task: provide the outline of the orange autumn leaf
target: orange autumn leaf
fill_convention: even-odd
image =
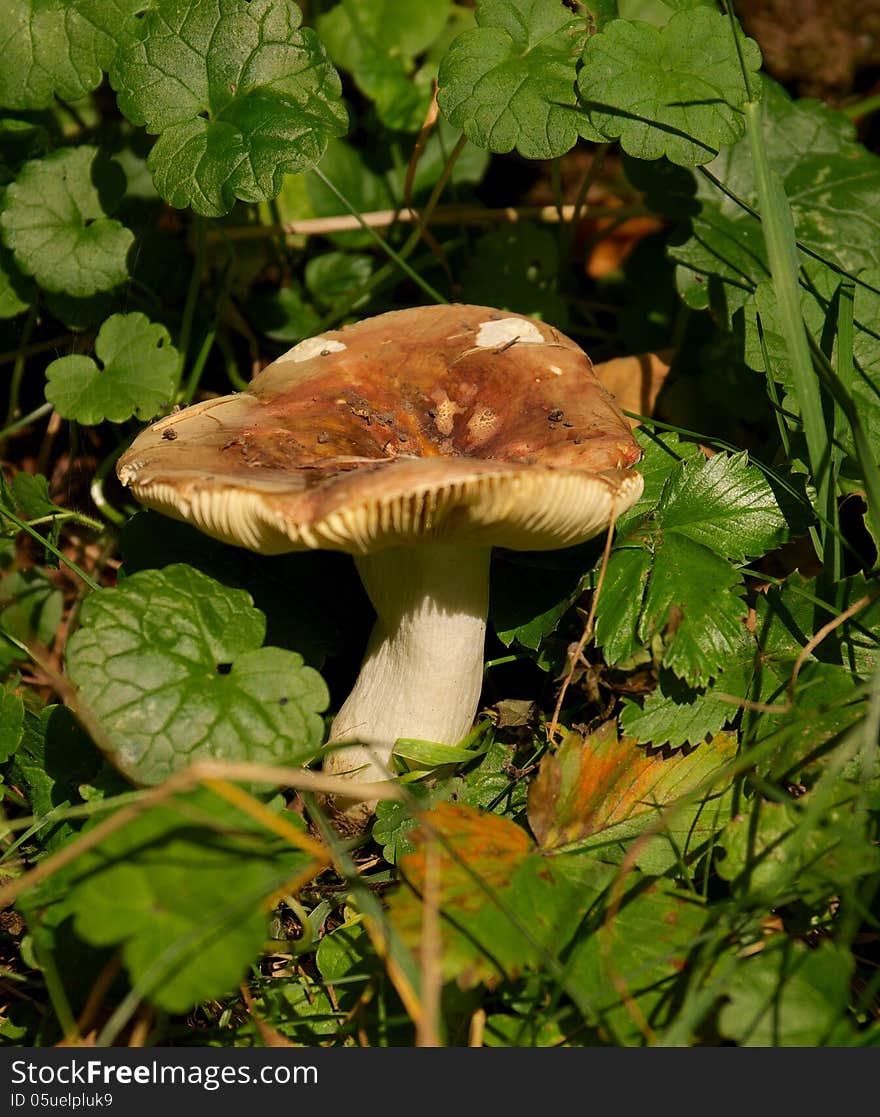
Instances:
[[[618,738],[617,726],[610,721],[586,739],[575,733],[569,733],[557,751],[544,757],[528,795],[528,815],[530,827],[544,849],[552,849],[577,842],[626,820],[668,805],[696,787],[735,755],[737,743],[732,735],[721,734],[688,753],[680,751],[670,756],[638,744],[632,738]]]

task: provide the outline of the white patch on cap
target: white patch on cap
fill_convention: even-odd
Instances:
[[[562,375],[562,369],[555,365],[549,365],[547,369],[555,375]]]
[[[532,322],[519,318],[511,317],[502,319],[487,321],[481,324],[476,339],[476,346],[482,348],[497,348],[515,342],[519,344],[540,344],[545,343],[545,339],[541,332]]]
[[[317,336],[303,340],[284,354],[281,360],[290,360],[297,363],[334,352],[339,352],[347,349],[346,345],[337,340]]]

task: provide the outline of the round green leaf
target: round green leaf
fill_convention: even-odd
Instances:
[[[120,422],[133,416],[146,420],[155,415],[170,398],[179,357],[164,326],[149,321],[144,314],[135,313],[113,315],[103,323],[96,339],[95,350],[104,367],[99,367],[90,357],[76,354],[57,359],[48,366],[46,396],[62,417],[90,425],[106,420]]]
[[[183,1012],[204,999],[232,992],[261,953],[268,930],[264,899],[305,865],[309,857],[272,838],[246,815],[202,789],[138,817],[74,863],[65,878],[65,905],[73,914],[76,934],[92,946],[119,946],[131,982],[140,982],[147,999],[169,1012]]]
[[[588,24],[557,0],[481,0],[477,8],[478,27],[464,32],[454,40],[440,65],[438,103],[442,112],[478,146],[502,154],[516,148],[525,158],[548,159],[567,153],[581,135],[591,139],[601,138],[578,107],[575,85],[577,59],[587,37]]]
[[[8,187],[6,207],[0,218],[4,239],[21,270],[35,278],[46,291],[63,292],[82,298],[114,288],[127,279],[126,258],[134,238],[131,231],[109,216],[123,196],[126,178],[118,164],[100,155],[97,148],[87,145],[76,148],[64,148],[25,165],[16,181]]]
[[[609,138],[619,137],[624,151],[640,159],[653,160],[665,155],[674,163],[691,166],[711,161],[723,145],[735,143],[745,134],[741,106],[758,90],[747,91],[728,17],[705,8],[677,12],[663,29],[640,21],[614,20],[586,43],[578,85],[592,125]],[[762,58],[755,42],[743,37],[740,44],[747,71],[758,71]]]
[[[138,24],[136,35],[121,47],[110,75],[120,108],[131,121],[160,136],[147,159],[159,193],[176,208],[190,206],[202,215],[215,216],[227,213],[237,199],[255,203],[278,195],[285,174],[301,172],[320,160],[329,138],[344,133],[348,124],[339,79],[314,31],[300,30],[301,12],[293,0],[222,0],[184,12],[178,0],[155,0]]]
[[[276,764],[303,764],[313,757],[322,740],[323,726],[319,713],[327,706],[328,694],[322,678],[295,652],[261,646],[266,622],[245,591],[228,588],[183,563],[133,574],[121,586],[92,593],[82,608],[81,626],[68,645],[67,669],[91,715],[97,719],[113,751],[110,758],[126,774],[138,783],[153,784],[200,758],[243,760]]]
[[[26,310],[32,301],[34,289],[32,281],[17,268],[10,253],[0,245],[0,319],[12,318]]]
[[[143,6],[142,0],[5,0],[0,7],[0,55],[4,59],[0,71],[0,103],[11,108],[36,109],[50,105],[55,95],[70,100],[77,100],[99,86],[105,70],[109,68],[118,42],[127,34],[134,21],[134,13]]]

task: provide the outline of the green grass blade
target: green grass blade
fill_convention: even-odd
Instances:
[[[762,226],[779,314],[781,330],[786,344],[806,439],[809,460],[818,495],[818,505],[825,517],[834,523],[834,516],[828,516],[835,498],[832,467],[832,448],[825,418],[819,380],[814,371],[807,332],[802,318],[798,277],[799,267],[794,226],[790,208],[778,175],[771,169],[762,131],[761,104],[751,101],[745,105],[746,129],[751,151]],[[834,532],[822,531],[823,550],[826,540],[834,540]]]

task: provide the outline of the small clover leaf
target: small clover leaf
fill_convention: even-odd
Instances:
[[[188,206],[209,217],[228,213],[236,199],[255,203],[278,195],[285,174],[301,172],[319,161],[329,139],[346,131],[347,115],[340,96],[341,83],[314,31],[300,29],[301,11],[292,0],[219,0],[211,5],[155,0],[139,23],[136,35],[120,49],[111,72],[111,82],[118,95],[119,106],[129,120],[160,136],[147,159],[160,195],[179,209]]]
[[[266,622],[245,591],[226,587],[187,565],[177,563],[162,570],[146,570],[130,576],[121,586],[92,593],[83,606],[81,626],[68,645],[68,671],[86,705],[100,726],[112,751],[110,759],[128,776],[140,783],[155,783],[200,758],[237,759],[268,763],[302,764],[312,758],[321,743],[323,727],[320,715],[329,698],[321,676],[294,652],[262,646]]]
[[[123,42],[133,29],[135,11],[143,6],[142,0],[67,0],[63,3],[47,3],[43,0],[6,0],[0,7],[0,50],[4,63],[0,71],[0,104],[17,109],[37,109],[49,106],[56,95],[68,100],[77,100],[98,87],[111,64],[119,42]]]
[[[128,278],[127,256],[134,239],[132,232],[110,216],[120,202],[125,188],[125,175],[117,163],[101,155],[96,147],[86,145],[76,148],[63,148],[24,166],[16,181],[7,188],[6,206],[0,218],[5,244],[13,251],[18,267],[50,292],[62,292],[81,298],[112,289]]]
[[[453,41],[440,65],[438,101],[441,110],[475,145],[501,154],[516,148],[525,158],[546,159],[558,157],[572,148],[580,135],[593,140],[601,138],[578,107],[575,86],[577,59],[587,38],[587,24],[557,0],[481,0],[477,7],[478,27],[464,32]]]
[[[78,354],[61,357],[48,365],[46,396],[62,417],[90,425],[104,421],[121,422],[133,416],[143,419],[152,418],[171,397],[179,357],[164,326],[151,322],[141,312],[114,314],[102,324],[95,343],[95,351],[103,366],[99,367],[91,357]]]
[[[723,145],[735,143],[744,135],[744,121],[739,109],[758,89],[746,89],[730,25],[725,15],[702,8],[677,12],[661,29],[639,21],[614,20],[588,40],[577,82],[592,125],[609,138],[618,137],[626,153],[649,161],[666,155],[671,162],[688,166],[709,162]],[[747,71],[757,71],[762,60],[755,42],[743,37],[740,46]]]

